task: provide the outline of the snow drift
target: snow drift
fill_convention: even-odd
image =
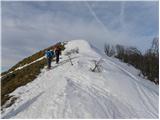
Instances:
[[[138,76],[139,71],[133,67],[121,62],[117,59],[108,57],[103,54],[101,54],[94,49],[84,40],[75,40],[67,42],[66,47],[65,51],[62,54],[60,61],[58,65],[52,62],[52,66],[51,70],[42,69],[41,74],[33,81],[24,86],[18,88],[11,94],[18,98],[14,104],[10,107],[5,109],[2,114],[2,118],[158,118],[159,116],[158,104],[159,98],[159,87],[153,83]],[[104,59],[102,64],[103,68],[102,71],[98,73],[89,71],[93,64],[93,60],[99,60],[100,58]],[[74,65],[72,67],[68,58],[65,54],[66,52],[77,48],[79,49],[79,54],[75,53],[70,56]]]

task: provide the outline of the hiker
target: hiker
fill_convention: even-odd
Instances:
[[[59,46],[58,45],[55,49],[56,62],[57,65],[59,62],[59,55],[61,54],[61,50]]]
[[[45,53],[47,60],[48,69],[52,68],[51,67],[51,62],[54,55],[54,52],[53,51],[48,49]]]

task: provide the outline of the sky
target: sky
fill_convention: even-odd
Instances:
[[[114,44],[120,44],[130,46],[136,46],[139,50],[144,51],[149,48],[154,37],[159,37],[159,33],[158,28],[159,24],[158,1],[115,1],[91,1],[47,1],[49,2],[43,1],[16,1],[2,1],[1,4],[1,31],[2,63],[2,71],[8,70],[12,66],[24,58],[33,54],[58,42],[63,41],[67,41],[71,40],[82,39],[86,40],[94,46],[103,51],[105,43]]]

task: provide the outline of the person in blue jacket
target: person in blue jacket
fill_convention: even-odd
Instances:
[[[47,59],[47,64],[49,70],[51,67],[51,63],[52,59],[54,56],[54,52],[53,51],[48,49],[45,53],[45,55]]]

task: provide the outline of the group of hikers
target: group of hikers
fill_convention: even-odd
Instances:
[[[56,57],[56,64],[60,63],[59,62],[59,57],[61,53],[61,50],[59,46],[57,46],[53,49],[55,50],[47,49],[49,50],[45,51],[45,55],[47,59],[47,68],[50,69],[51,67],[51,63],[53,58]]]

